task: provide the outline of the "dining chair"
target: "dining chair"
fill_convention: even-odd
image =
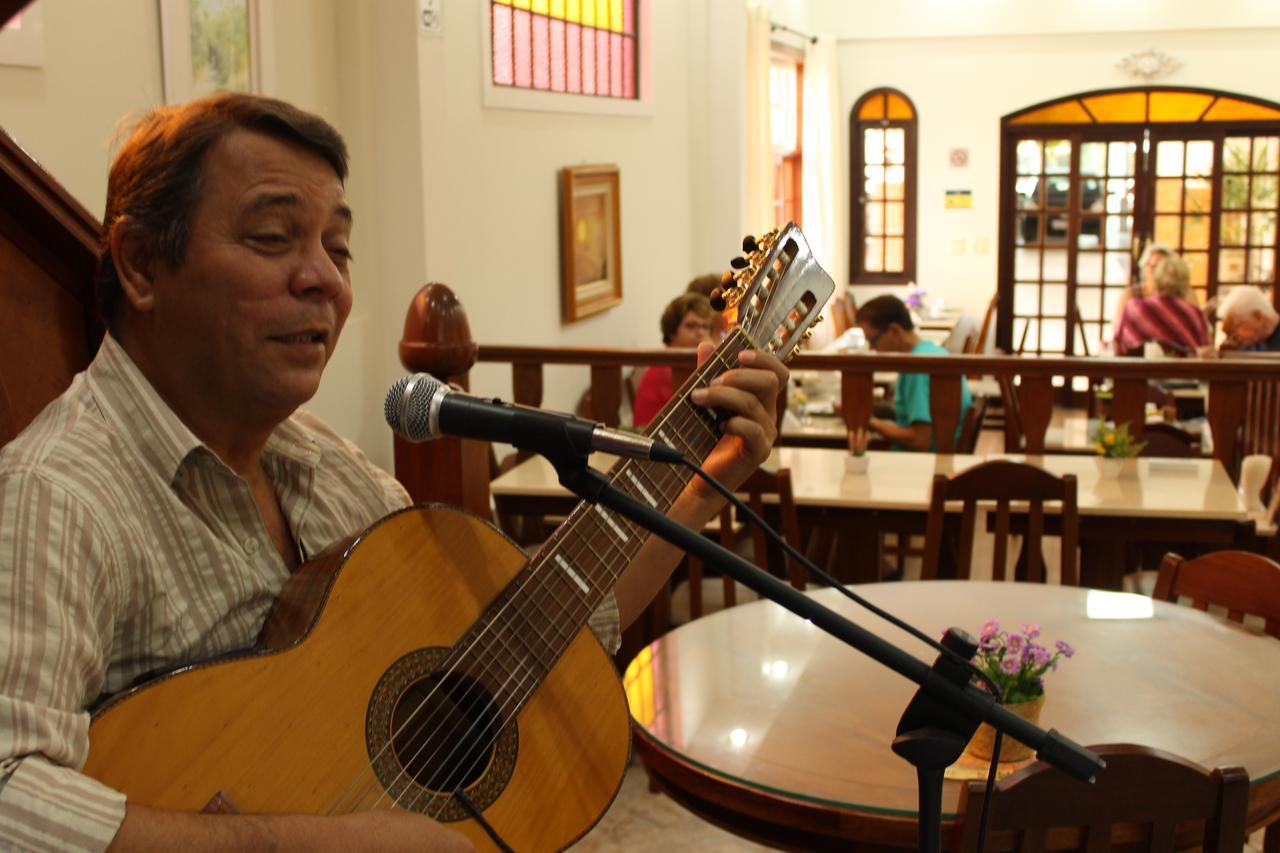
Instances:
[[[1024,432],[1017,389],[1013,381],[1014,377],[1008,373],[997,376],[1000,392],[1005,439],[1004,448],[1005,453],[1016,453],[1021,451],[1024,443]]]
[[[974,395],[969,409],[966,413],[961,425],[960,433],[956,445],[955,452],[962,454],[974,454],[989,404],[989,399],[984,395]]]
[[[1184,597],[1190,599],[1192,606],[1202,611],[1214,606],[1226,608],[1228,619],[1241,623],[1246,615],[1259,617],[1264,621],[1266,633],[1280,639],[1280,564],[1264,556],[1250,552],[1229,550],[1209,553],[1193,559],[1186,559],[1175,553],[1165,555],[1157,577],[1153,598],[1174,603]]]
[[[1193,846],[1215,853],[1239,853],[1244,846],[1249,782],[1248,774],[1241,766],[1207,770],[1178,756],[1153,748],[1128,743],[1090,747],[1107,763],[1092,785],[1084,783],[1045,763],[1038,761],[997,782],[988,805],[989,825],[987,851],[1050,851],[1069,850],[1108,851],[1112,849],[1167,851]],[[963,787],[951,849],[969,853],[977,850],[979,816],[986,798],[985,781],[973,780]],[[1188,830],[1190,822],[1202,823],[1202,829]],[[1176,837],[1180,824],[1189,835]]]
[[[1196,436],[1171,424],[1159,423],[1151,423],[1144,426],[1141,440],[1145,445],[1139,455],[1146,457],[1159,457],[1192,458],[1202,455],[1199,441]]]
[[[1077,483],[1074,475],[1055,476],[1035,465],[1004,460],[996,460],[983,463],[954,475],[938,474],[934,478],[926,531],[922,579],[931,580],[939,577],[945,544],[955,543],[948,553],[954,554],[955,576],[961,579],[970,578],[976,519],[980,504],[994,504],[994,548],[991,577],[998,582],[1005,579],[1013,503],[1026,503],[1026,509],[1018,508],[1017,514],[1026,516],[1026,528],[1015,574],[1017,580],[1045,581],[1045,566],[1042,548],[1046,501],[1060,504],[1061,534],[1061,584],[1073,586],[1078,584],[1077,561],[1078,526]],[[946,507],[950,501],[963,501],[958,540],[949,534]]]
[[[671,593],[668,621],[663,630],[737,603],[741,593],[748,600],[754,600],[756,595],[727,576],[720,577],[718,585],[713,578],[706,577],[702,560],[688,555],[685,560],[687,580],[681,581]],[[783,538],[797,550],[803,551],[799,515],[794,495],[790,470],[785,467],[772,472],[761,468],[754,472],[736,491],[754,512],[772,524],[774,512]],[[806,589],[807,574],[801,564],[767,539],[759,526],[748,524],[752,561],[759,567],[799,589]],[[717,537],[721,545],[731,551],[736,550],[742,522],[735,522],[733,508],[727,505],[720,513]],[[775,499],[766,505],[766,497]]]

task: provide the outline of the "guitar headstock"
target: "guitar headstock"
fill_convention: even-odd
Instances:
[[[721,288],[713,294],[713,304],[737,308],[737,325],[755,345],[774,354],[784,362],[790,359],[812,332],[812,326],[821,318],[820,313],[835,289],[833,280],[814,260],[807,242],[798,226],[789,223],[780,230],[773,230],[758,238],[746,237],[743,242],[743,256],[734,260],[733,268],[725,274]]]

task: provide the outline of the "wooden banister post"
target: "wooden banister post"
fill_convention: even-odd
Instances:
[[[851,434],[859,430],[868,431],[873,404],[874,389],[873,374],[870,369],[863,370],[843,369],[841,373],[841,402],[843,415],[847,431]]]
[[[1053,394],[1052,378],[1048,376],[1036,376],[1022,375],[1018,390],[1019,396],[1019,410],[1023,428],[1025,453],[1032,455],[1044,455],[1047,428],[1052,416]]]
[[[930,379],[930,414],[933,427],[935,447],[937,453],[954,453],[956,445],[956,433],[960,420],[962,404],[961,376],[931,374]]]
[[[512,367],[513,402],[536,408],[541,407],[543,394],[543,365],[539,362],[513,362]]]
[[[486,519],[491,519],[489,486],[491,449],[487,442],[446,437],[415,444],[396,436],[394,440],[395,475],[415,502],[434,502],[455,505]],[[472,339],[465,311],[451,290],[442,283],[431,283],[418,290],[409,307],[398,352],[406,369],[428,373],[440,380],[463,379],[476,360],[478,348]]]
[[[592,365],[590,370],[591,378],[591,419],[602,422],[611,427],[617,427],[619,423],[619,409],[621,401],[622,366],[610,365]]]
[[[1116,426],[1127,423],[1129,427],[1129,434],[1135,440],[1141,438],[1145,425],[1145,414],[1147,383],[1145,379],[1116,379],[1113,384],[1113,398],[1111,408],[1111,419]]]
[[[1207,411],[1207,418],[1211,429],[1214,447],[1214,457],[1221,461],[1234,482],[1238,475],[1235,469],[1240,426],[1244,411],[1246,383],[1242,381],[1212,379],[1209,384],[1209,395]]]

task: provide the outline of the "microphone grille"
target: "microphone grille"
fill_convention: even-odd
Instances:
[[[424,372],[402,377],[393,384],[387,394],[384,405],[384,416],[391,429],[402,437],[415,442],[428,440],[438,437],[432,433],[430,418],[432,401],[442,383]]]

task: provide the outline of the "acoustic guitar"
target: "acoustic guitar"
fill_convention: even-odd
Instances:
[[[172,810],[332,814],[389,807],[413,810],[454,825],[484,850],[503,844],[519,851],[561,849],[586,834],[612,802],[623,777],[630,750],[629,710],[616,671],[586,623],[648,534],[609,510],[581,503],[532,559],[487,522],[446,506],[414,507],[393,514],[305,563],[288,581],[268,617],[256,648],[226,659],[188,666],[115,697],[93,715],[86,773],[144,805]],[[756,347],[789,359],[806,335],[834,288],[797,227],[791,225],[744,244],[745,265],[727,274],[722,296],[738,311],[738,325],[652,422],[647,432],[701,460],[721,437],[713,415],[688,401],[689,394],[735,364],[738,350]],[[687,469],[625,459],[609,471],[612,483],[664,512],[688,482]]]

